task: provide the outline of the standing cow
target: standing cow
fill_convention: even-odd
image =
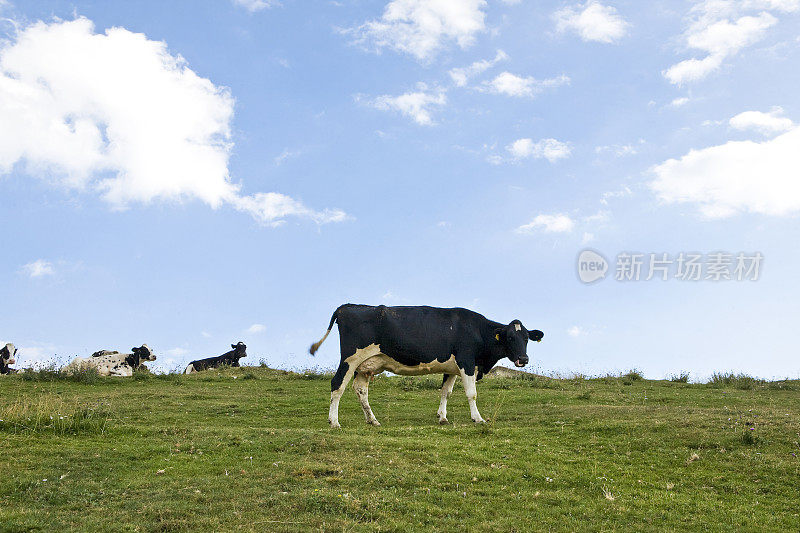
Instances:
[[[143,362],[151,361],[155,361],[156,357],[145,343],[144,344],[140,347],[135,347],[130,350],[134,353],[128,354],[122,354],[115,351],[103,350],[94,353],[92,357],[87,358],[83,357],[77,357],[68,365],[62,370],[67,373],[73,373],[90,368],[95,368],[100,376],[130,377],[141,366]]]
[[[339,323],[341,362],[331,382],[331,397],[329,420],[332,427],[339,427],[338,414],[339,401],[350,379],[354,378],[353,386],[359,398],[367,423],[380,426],[368,403],[368,385],[371,377],[386,370],[400,375],[444,374],[438,418],[441,424],[447,424],[447,399],[452,391],[456,377],[461,376],[473,422],[484,423],[476,404],[476,382],[501,359],[508,358],[518,367],[524,367],[528,362],[526,351],[528,340],[540,342],[544,334],[537,330],[527,330],[518,319],[506,324],[492,321],[477,313],[463,308],[437,308],[425,306],[410,306],[394,307],[345,304],[335,310],[327,331],[321,340],[311,346],[310,353],[314,354],[330,333],[334,323]]]
[[[246,345],[241,341],[236,344],[231,344],[232,350],[216,357],[211,357],[190,362],[187,366],[184,373],[188,374],[209,369],[215,369],[224,366],[240,367],[239,359],[247,356],[246,351]]]
[[[0,351],[0,375],[15,373],[15,369],[10,368],[10,365],[16,364],[15,355],[17,351],[13,343],[7,343]]]

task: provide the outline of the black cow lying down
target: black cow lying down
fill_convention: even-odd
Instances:
[[[16,364],[15,355],[17,351],[13,343],[7,343],[0,351],[0,375],[15,373],[15,369],[10,368],[10,365]]]
[[[353,386],[359,398],[367,423],[380,426],[368,403],[368,385],[371,377],[386,370],[400,375],[444,374],[438,418],[441,424],[447,423],[447,399],[452,391],[456,377],[461,376],[469,404],[472,420],[477,423],[484,423],[476,405],[476,382],[500,360],[507,357],[518,367],[524,367],[529,361],[526,352],[528,340],[541,341],[544,334],[538,330],[527,330],[518,319],[506,324],[492,321],[477,313],[463,308],[437,308],[425,306],[392,307],[345,304],[335,310],[327,331],[320,341],[311,345],[310,354],[314,354],[330,333],[335,321],[339,325],[341,362],[331,382],[331,397],[329,420],[332,427],[340,427],[338,420],[339,401],[350,379],[354,379]]]
[[[246,351],[246,345],[241,341],[236,344],[231,344],[232,350],[219,356],[202,359],[190,362],[185,369],[185,374],[201,371],[209,369],[214,369],[224,365],[228,366],[239,367],[239,359],[247,356]]]

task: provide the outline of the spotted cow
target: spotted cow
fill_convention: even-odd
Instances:
[[[91,368],[96,368],[99,375],[104,376],[129,377],[145,362],[151,361],[155,361],[156,357],[147,345],[145,343],[140,347],[130,349],[134,353],[128,354],[123,354],[116,352],[105,350],[96,353],[92,357],[77,357],[68,365],[64,369],[65,372],[72,373]]]
[[[246,345],[241,341],[236,344],[231,344],[232,350],[219,356],[202,359],[190,362],[185,369],[185,374],[211,369],[219,368],[221,366],[225,366],[240,367],[239,359],[247,356],[246,351]]]
[[[501,359],[508,358],[518,367],[524,367],[529,361],[526,351],[528,340],[540,342],[544,335],[540,330],[527,330],[518,319],[506,324],[492,321],[477,313],[463,308],[439,308],[424,306],[391,307],[345,304],[335,310],[327,331],[320,341],[313,344],[309,351],[313,355],[331,332],[334,323],[338,323],[340,342],[340,364],[331,382],[331,398],[328,421],[332,427],[339,427],[338,410],[339,401],[351,377],[368,425],[380,426],[368,403],[368,388],[371,377],[384,371],[402,375],[444,374],[438,418],[441,424],[447,424],[447,400],[452,391],[456,377],[461,377],[469,404],[472,420],[477,423],[485,423],[476,406],[476,382]]]
[[[15,355],[17,351],[13,343],[7,343],[0,351],[0,375],[15,373],[15,369],[10,368],[10,365],[16,364]]]

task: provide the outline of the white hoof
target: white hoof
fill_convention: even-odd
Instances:
[[[368,421],[368,424],[378,427],[382,425],[375,419],[372,420]]]
[[[341,428],[341,427],[338,421],[330,421],[329,419],[330,426],[335,429],[337,428]]]
[[[477,424],[485,424],[486,422],[483,418],[479,418],[477,419],[473,419],[473,423],[474,422]]]
[[[440,417],[439,419],[439,423],[440,425],[444,425],[449,424],[449,422],[446,417]]]

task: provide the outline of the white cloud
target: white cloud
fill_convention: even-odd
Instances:
[[[392,0],[386,5],[382,18],[366,22],[360,26],[344,31],[354,36],[358,44],[370,44],[377,49],[390,48],[412,55],[422,61],[428,61],[448,42],[455,41],[462,49],[473,44],[476,34],[485,30],[484,14],[485,0]]]
[[[566,7],[554,13],[558,32],[574,31],[585,41],[593,41],[607,43],[611,43],[620,39],[624,36],[629,25],[617,12],[614,7],[606,6],[595,0],[589,0],[585,3]]]
[[[52,263],[41,259],[39,259],[23,266],[22,271],[31,278],[35,278],[54,275],[55,272]]]
[[[743,49],[763,39],[768,29],[779,21],[774,15],[764,10],[770,10],[789,13],[800,9],[800,3],[796,0],[701,0],[691,8],[689,28],[682,34],[687,48],[705,52],[706,56],[700,59],[694,58],[681,61],[662,73],[671,83],[679,85],[699,80],[718,69],[726,59],[735,55]],[[761,11],[754,15],[744,15],[748,11]]]
[[[445,105],[447,101],[445,91],[429,92],[423,83],[418,91],[406,93],[397,96],[383,95],[373,100],[368,104],[377,109],[396,111],[412,119],[418,124],[427,126],[435,124],[432,117],[432,107]]]
[[[274,161],[277,166],[281,165],[288,160],[296,158],[303,154],[302,150],[290,150],[289,148],[285,148],[282,153],[275,157]]]
[[[508,60],[508,55],[501,50],[498,50],[494,59],[490,60],[483,60],[477,61],[466,67],[451,69],[448,73],[456,86],[461,87],[466,86],[470,78],[482,73],[501,61]]]
[[[794,214],[800,211],[800,182],[796,172],[800,165],[800,127],[796,126],[791,130],[764,142],[742,141],[730,141],[724,144],[691,151],[680,158],[667,160],[652,169],[656,177],[649,185],[660,199],[668,203],[696,203],[701,214],[708,218],[725,218],[744,211],[777,216]]]
[[[611,213],[607,210],[600,210],[596,213],[585,217],[584,222],[588,224],[595,224],[593,225],[601,224],[608,221],[610,219]]]
[[[739,130],[754,130],[766,135],[784,132],[793,128],[794,124],[792,120],[786,117],[781,116],[783,113],[783,109],[779,107],[775,107],[768,113],[756,111],[749,111],[743,112],[733,117],[729,121],[729,125],[733,128]]]
[[[483,83],[483,90],[489,92],[517,97],[533,97],[540,93],[545,89],[559,86],[569,84],[570,78],[564,75],[558,77],[541,80],[531,77],[521,77],[506,71],[498,75],[492,80]]]
[[[262,324],[259,324],[255,323],[257,324],[253,324],[245,331],[249,334],[258,334],[263,332],[266,331],[266,326]]]
[[[164,355],[174,358],[185,356],[189,353],[186,349],[179,347],[174,348],[163,351]]]
[[[35,343],[35,345],[18,346],[18,351],[16,357],[17,362],[14,368],[34,368],[34,369],[46,367],[53,365],[59,366],[67,362],[56,356],[56,347],[49,344]]]
[[[315,211],[297,201],[276,193],[243,196],[229,175],[228,160],[232,149],[231,134],[234,101],[227,89],[193,73],[181,56],[170,54],[165,44],[116,26],[101,34],[95,34],[92,22],[82,17],[71,21],[39,22],[22,29],[15,38],[0,45],[0,155],[0,174],[10,172],[16,165],[30,175],[40,176],[65,188],[98,193],[115,208],[125,208],[135,203],[199,199],[215,209],[226,203],[254,215],[260,221],[274,225],[289,215],[321,221],[342,220],[341,216]]]
[[[567,334],[572,337],[577,337],[581,336],[586,335],[586,331],[578,326],[574,325],[567,329]]]
[[[494,164],[499,164],[508,161],[518,161],[529,158],[540,159],[547,159],[550,163],[554,163],[560,159],[566,158],[572,153],[569,144],[550,138],[542,139],[536,142],[529,138],[522,138],[516,140],[505,148],[510,155],[510,160],[494,154],[487,159]]]
[[[254,12],[268,8],[271,8],[280,5],[280,2],[276,0],[233,0],[234,4],[238,5],[246,9],[251,12]]]
[[[601,196],[600,203],[604,205],[608,205],[609,199],[627,197],[633,194],[632,190],[628,186],[624,186],[620,189],[615,191],[610,191],[604,192]]]
[[[539,230],[546,232],[552,232],[559,233],[570,232],[574,227],[575,223],[568,215],[562,214],[549,215],[543,214],[539,214],[530,223],[520,226],[516,230],[517,233],[526,234],[531,234]]]
[[[205,331],[202,331],[201,334],[204,338],[211,338],[212,336],[209,332]]]
[[[681,107],[687,104],[690,100],[688,97],[679,97],[674,99],[670,102],[670,106],[675,107]]]
[[[581,242],[581,245],[585,245],[594,240],[596,236],[592,233],[588,232],[584,232]]]
[[[622,157],[631,155],[635,155],[638,151],[637,147],[632,144],[618,145],[609,145],[599,146],[595,147],[595,153],[599,155],[600,154],[610,153],[617,157]]]

